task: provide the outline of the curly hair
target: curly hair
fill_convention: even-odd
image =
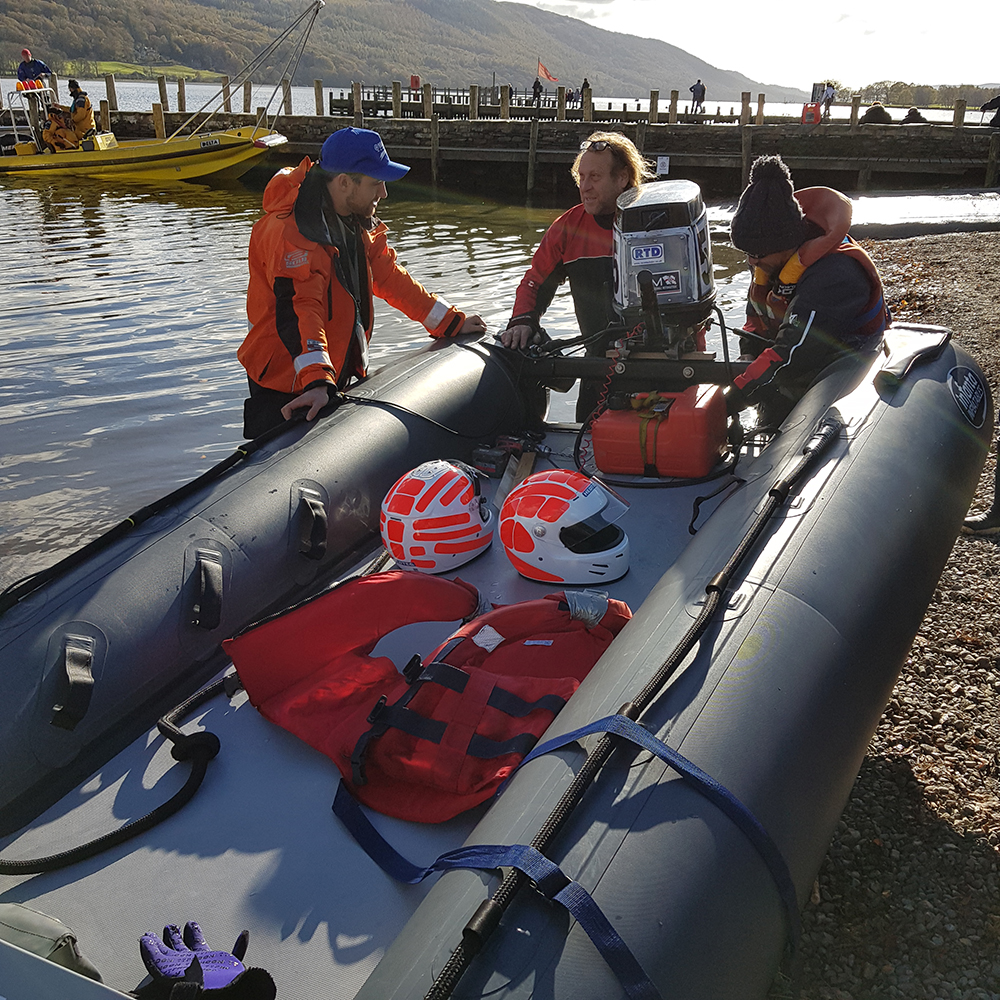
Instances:
[[[626,173],[629,180],[628,187],[635,187],[643,182],[655,179],[656,174],[649,161],[645,159],[631,140],[621,133],[597,131],[593,133],[586,139],[571,168],[571,174],[579,187],[580,180],[580,163],[587,146],[596,142],[607,143],[615,164],[615,173]]]

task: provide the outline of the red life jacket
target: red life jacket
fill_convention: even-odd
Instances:
[[[441,823],[489,798],[528,752],[632,614],[625,603],[564,593],[497,608],[475,618],[479,596],[471,585],[413,572],[396,571],[355,580],[224,642],[253,704],[268,718],[332,758],[360,802],[382,813],[406,820]],[[388,657],[370,656],[380,638],[408,623],[461,620],[468,622],[422,661],[416,655],[402,674]]]

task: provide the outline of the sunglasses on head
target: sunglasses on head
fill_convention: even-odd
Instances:
[[[581,143],[579,149],[583,151],[588,149],[599,152],[611,148],[611,143],[605,140],[598,140],[594,141],[586,140]]]

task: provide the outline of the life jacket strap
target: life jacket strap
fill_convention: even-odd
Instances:
[[[415,738],[440,745],[447,728],[447,722],[428,718],[406,707],[424,683],[433,683],[460,694],[464,692],[469,678],[468,671],[437,660],[429,664],[413,679],[417,665],[412,658],[403,671],[410,686],[396,703],[388,705],[385,696],[381,696],[366,720],[373,726],[359,737],[351,756],[353,782],[357,787],[366,784],[365,759],[371,743],[393,727]],[[511,692],[494,685],[486,705],[515,718],[523,718],[540,709],[556,714],[565,706],[565,699],[551,693],[530,702]],[[500,742],[478,734],[473,734],[466,750],[468,756],[484,759],[492,759],[511,754],[524,756],[536,745],[538,737],[531,733],[521,733]]]
[[[459,869],[490,870],[509,866],[523,872],[540,893],[563,906],[577,921],[615,974],[630,1000],[662,1000],[661,995],[631,951],[587,890],[564,874],[561,868],[530,845],[476,845],[445,853],[428,866],[419,867],[400,855],[377,831],[341,780],[333,805],[333,811],[372,860],[390,876],[406,884],[416,884],[435,872]]]

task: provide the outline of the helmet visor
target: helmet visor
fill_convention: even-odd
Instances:
[[[596,490],[603,501],[601,508],[583,520],[561,528],[559,534],[560,539],[565,547],[575,553],[590,553],[603,551],[615,547],[622,539],[624,532],[614,524],[628,509],[629,503],[613,490],[595,478],[587,488],[584,495],[589,494],[591,490]]]

